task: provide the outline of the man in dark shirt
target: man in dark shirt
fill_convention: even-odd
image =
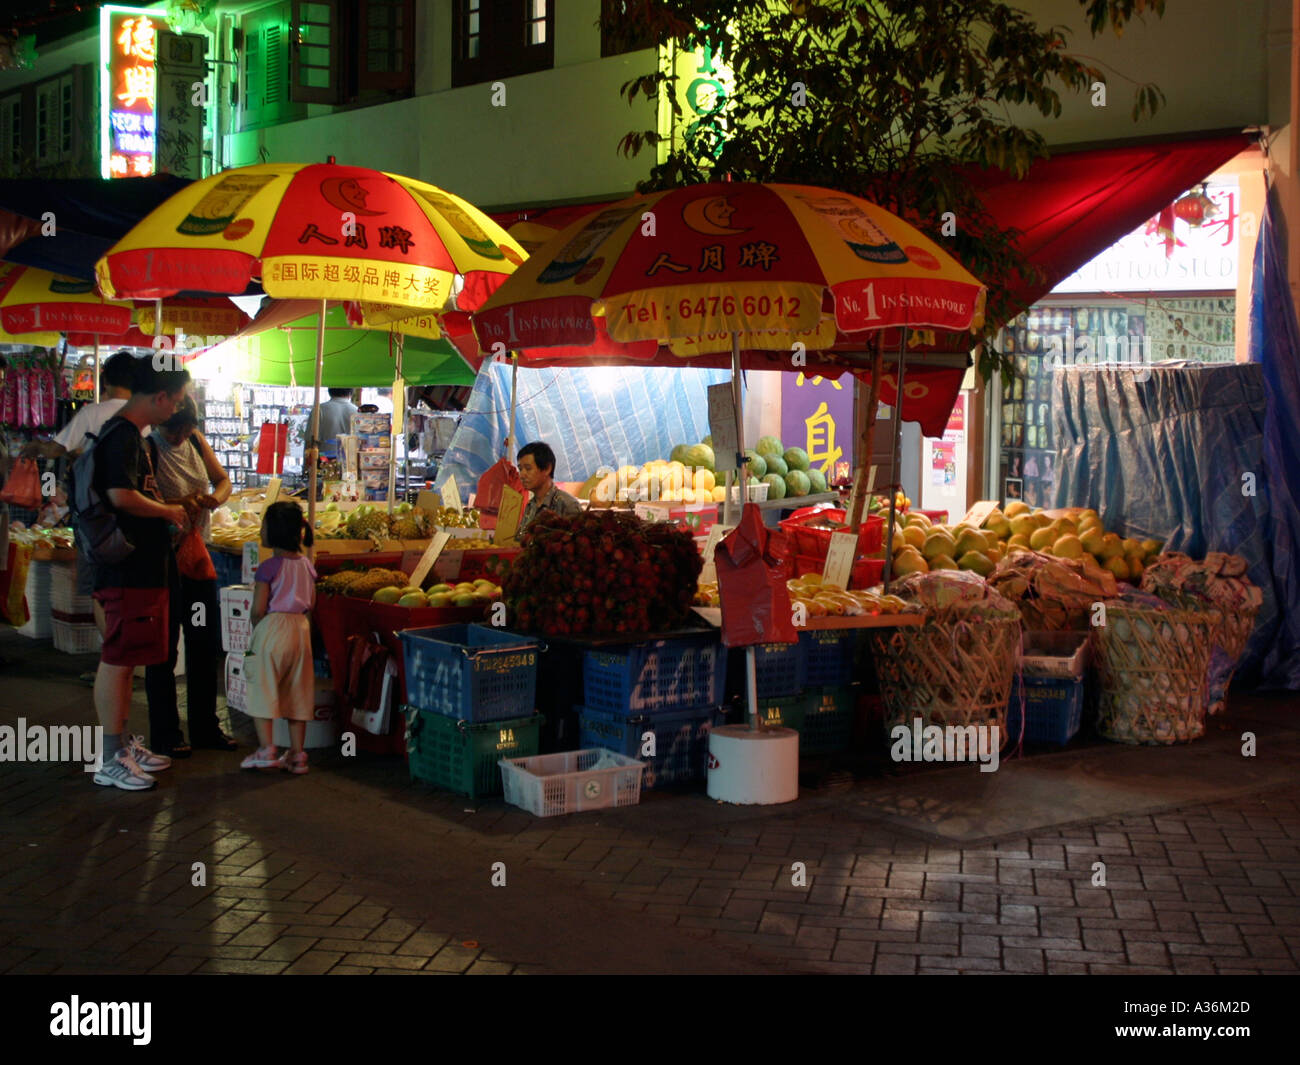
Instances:
[[[135,389],[120,413],[103,425],[94,454],[94,485],[116,512],[119,527],[135,549],[119,563],[96,566],[94,599],[104,638],[94,693],[97,715],[104,732],[102,766],[93,777],[95,784],[142,791],[156,785],[151,773],[170,767],[171,760],[147,750],[141,737],[126,734],[135,666],[156,665],[168,659],[169,605],[170,585],[176,578],[169,526],[184,527],[189,519],[184,507],[164,503],[155,485],[151,461],[140,431],[170,419],[183,399],[189,379],[188,370],[158,370],[149,360],[141,359],[137,368]]]
[[[582,508],[576,498],[554,486],[553,478],[556,462],[553,450],[545,442],[532,442],[518,452],[518,468],[521,481],[531,497],[522,515],[519,529],[521,533],[541,511],[549,511],[565,517],[581,513]]]

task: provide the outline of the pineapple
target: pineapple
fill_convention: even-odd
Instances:
[[[353,539],[373,539],[382,540],[388,538],[390,527],[389,517],[385,511],[373,510],[362,511],[358,509],[349,516],[347,523],[348,536]]]

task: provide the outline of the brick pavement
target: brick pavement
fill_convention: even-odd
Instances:
[[[156,793],[129,794],[92,787],[78,768],[0,764],[0,973],[189,972],[464,974],[573,972],[1116,973],[1293,973],[1300,969],[1300,783],[1273,785],[1257,792],[980,840],[951,839],[899,825],[891,799],[916,788],[916,775],[812,793],[791,806],[758,810],[721,806],[697,794],[648,794],[640,808],[544,821],[496,802],[472,810],[462,799],[409,785],[394,760],[321,760],[307,778],[239,774],[236,756],[204,752],[169,773]],[[49,720],[76,721],[89,693],[64,679],[21,679],[0,695],[0,724],[13,721],[13,705],[41,706]],[[1188,762],[1187,774],[1233,773],[1226,751],[1207,743]],[[976,775],[956,784],[977,817],[982,783]],[[1032,774],[1010,762],[997,775],[1004,790]],[[195,861],[206,863],[206,886],[192,885]],[[504,864],[506,886],[491,886],[493,864]],[[1096,862],[1104,862],[1105,885],[1094,885]],[[794,863],[802,863],[805,881],[792,883]]]

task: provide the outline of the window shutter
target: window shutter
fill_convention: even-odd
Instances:
[[[292,12],[289,30],[290,84],[290,98],[294,101],[331,104],[341,102],[341,60],[344,43],[339,0],[292,0]]]
[[[413,70],[414,56],[414,0],[362,0],[359,4],[355,56],[358,92],[384,91],[409,94],[414,88]]]

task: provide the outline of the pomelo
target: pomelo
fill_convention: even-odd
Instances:
[[[805,450],[797,447],[784,450],[783,458],[790,470],[808,471],[810,467],[810,460]]]
[[[1005,516],[1010,519],[1027,514],[1031,511],[1028,504],[1021,500],[1016,500],[1007,504],[1003,511]]]
[[[792,469],[784,477],[787,489],[787,497],[797,497],[809,494],[811,484],[805,471],[798,469]]]
[[[768,494],[767,498],[770,500],[777,500],[784,499],[786,495],[786,484],[783,476],[773,472],[766,475],[762,478],[762,482],[769,485]]]

